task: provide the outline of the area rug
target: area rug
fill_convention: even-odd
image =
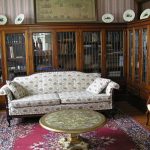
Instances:
[[[105,114],[107,118],[107,123],[101,128],[99,128],[95,131],[90,132],[81,134],[82,137],[87,139],[88,140],[90,145],[89,150],[149,150],[150,148],[150,132],[144,128],[134,120],[130,117],[117,110],[115,114],[113,117],[108,113]],[[11,123],[11,127],[7,127],[6,116],[4,113],[0,113],[0,150],[61,150],[62,148],[58,141],[61,137],[67,137],[68,135],[60,133],[51,132],[42,128],[38,123],[39,118],[18,119],[14,119]]]

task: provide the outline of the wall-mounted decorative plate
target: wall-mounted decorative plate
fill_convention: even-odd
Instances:
[[[150,9],[145,9],[140,16],[140,19],[145,19],[149,17],[150,17]]]
[[[19,14],[15,19],[15,24],[21,24],[23,22],[24,18],[24,14]]]
[[[128,22],[133,21],[135,17],[135,12],[133,10],[130,9],[126,10],[123,14],[123,19]]]
[[[114,18],[115,17],[111,14],[104,14],[102,17],[102,21],[106,23],[110,23],[113,22]]]
[[[4,15],[0,15],[0,25],[3,25],[7,23],[7,17]]]

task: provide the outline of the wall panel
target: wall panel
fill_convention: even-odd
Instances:
[[[23,23],[25,24],[30,23],[34,23],[34,5],[33,0],[0,0],[0,14],[2,15],[6,15],[8,19],[8,24],[14,24],[16,16],[20,14],[21,13],[23,13],[25,15],[25,19]]]
[[[8,23],[10,24],[14,24],[16,16],[21,13],[24,13],[25,15],[24,25],[25,24],[30,23],[34,23],[35,19],[34,18],[34,0],[0,0],[0,14],[6,15],[8,18]],[[124,22],[123,17],[123,12],[127,9],[131,9],[135,10],[136,13],[137,11],[137,5],[134,0],[96,0],[97,2],[98,17],[98,21],[102,22],[101,21],[101,18],[104,13],[112,13],[115,17],[114,23],[115,22]]]
[[[123,18],[123,14],[125,10],[129,9],[133,9],[137,15],[137,5],[134,0],[97,0],[98,12],[98,20],[101,21],[102,21],[101,19],[103,14],[108,13],[110,13],[114,15],[114,22],[124,22]]]
[[[148,8],[150,8],[150,1],[148,2],[143,3],[142,8],[142,10],[144,10]]]

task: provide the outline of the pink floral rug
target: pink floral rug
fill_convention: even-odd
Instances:
[[[100,128],[99,128],[95,131],[82,134],[80,135],[83,137],[87,139],[90,145],[90,150],[145,150],[149,150],[150,148],[150,133],[149,131],[145,129],[134,120],[132,118],[117,111],[117,114],[112,118],[110,114],[105,114],[108,119],[107,123],[104,127]],[[11,123],[11,127],[7,127],[6,119],[6,115],[2,112],[0,115],[0,150],[61,150],[62,148],[60,144],[59,146],[58,140],[62,137],[67,137],[68,135],[60,133],[51,132],[42,128],[38,123],[39,118],[31,118],[20,120],[22,119],[14,119]]]

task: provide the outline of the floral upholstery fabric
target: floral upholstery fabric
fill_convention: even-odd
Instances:
[[[109,79],[100,78],[96,78],[90,85],[90,86],[85,90],[92,93],[99,94],[101,92],[102,92],[103,89],[107,86],[110,81]]]
[[[28,95],[28,93],[26,89],[21,85],[19,83],[12,81],[14,82],[8,81],[7,82],[8,88],[9,88],[16,99],[22,98],[23,97],[27,95]]]
[[[93,94],[89,92],[85,91],[79,91],[81,92],[75,91],[73,92],[66,92],[58,93],[59,96],[61,100],[62,105],[63,104],[69,104],[73,103],[71,104],[80,103],[93,103],[98,102],[96,103],[103,101],[110,101],[111,99],[111,97],[110,97],[105,94]]]
[[[14,78],[14,81],[20,84],[25,88],[26,88],[29,94],[30,95],[43,94],[42,78],[43,73],[36,73],[38,74],[33,74],[28,76],[22,77],[18,77]]]
[[[86,89],[87,85],[89,85],[96,77],[100,77],[100,74],[95,73],[89,74],[91,73],[85,73],[74,71],[67,71],[65,72],[60,72],[44,73],[43,80],[43,89],[44,93],[57,92],[62,92],[75,91],[83,89]]]
[[[75,79],[74,86],[76,87],[76,91],[82,91],[86,89],[96,78],[101,77],[101,75],[97,73],[79,73],[81,74],[77,73],[75,74],[74,74],[76,81]]]
[[[12,93],[8,87],[8,85],[4,85],[0,90],[0,95],[5,95],[6,93],[8,100],[9,101],[13,100],[13,96]]]
[[[96,110],[101,110],[112,109],[112,89],[115,88],[119,88],[119,85],[116,83],[111,81],[105,89],[103,93],[99,94],[94,94],[87,91],[86,90],[86,89],[95,79],[100,77],[101,75],[97,73],[84,73],[76,71],[67,71],[65,72],[48,72],[32,74],[33,75],[22,77],[18,77],[14,78],[13,83],[14,81],[20,84],[25,88],[26,88],[29,94],[29,95],[22,98],[16,99],[14,99],[12,94],[10,90],[8,89],[7,85],[0,89],[0,90],[3,94],[5,90],[5,92],[9,98],[9,115],[20,115],[39,114],[43,114],[62,109],[73,109],[71,108],[78,109],[83,109],[81,108]]]
[[[111,81],[106,88],[106,94],[108,95],[112,95],[112,93],[113,89],[119,89],[120,88],[119,84],[118,84],[115,82]]]
[[[27,96],[26,97],[11,101],[10,104],[11,106],[15,108],[26,107],[41,106],[45,106],[49,105],[50,106],[55,105],[59,105],[60,103],[60,99],[57,93],[54,93],[50,94],[42,94]]]
[[[95,73],[84,73],[76,71],[67,71],[63,72],[51,72],[37,73],[29,76],[23,77],[17,77],[13,80],[16,82],[17,82],[27,89],[29,95],[40,94],[45,94],[57,92],[74,91],[81,90],[85,90],[95,79],[96,78],[101,76],[101,74]]]
[[[63,104],[51,106],[39,106],[29,107],[19,108],[15,108],[11,106],[9,108],[10,112],[9,110],[9,115],[19,115],[32,114],[30,115],[37,114],[35,115],[40,114],[44,114],[59,110],[64,109],[86,109],[97,110],[101,110],[112,109],[112,105],[111,101],[104,101],[100,103],[95,103],[79,104]]]

